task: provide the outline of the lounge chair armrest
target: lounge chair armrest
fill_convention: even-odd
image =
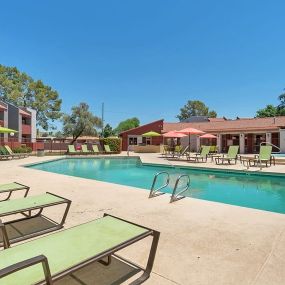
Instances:
[[[43,264],[42,265],[46,283],[47,285],[51,285],[53,284],[50,271],[48,262],[47,257],[43,255],[40,255],[17,263],[9,266],[0,270],[0,278],[2,278],[6,276],[14,273],[21,270],[31,266],[33,266],[39,263]]]

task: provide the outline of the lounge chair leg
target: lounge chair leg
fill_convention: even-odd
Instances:
[[[60,226],[64,226],[62,225],[64,224],[68,213],[71,205],[71,201],[68,201],[67,204],[63,217],[61,223],[60,221]]]
[[[1,220],[0,221],[0,229],[2,232],[3,245],[4,249],[6,249],[10,247],[10,243],[7,232],[5,225],[3,224]]]
[[[150,276],[150,274],[152,270],[156,253],[159,239],[160,233],[156,231],[153,231],[153,239],[151,247],[147,264],[146,268],[143,274],[137,279],[133,281],[130,285],[137,285],[141,284],[147,280]]]
[[[107,261],[102,260],[104,259],[97,261],[100,263],[105,266],[107,266],[111,264],[111,255],[108,255],[107,260]]]

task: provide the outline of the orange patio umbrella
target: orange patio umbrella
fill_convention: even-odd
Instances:
[[[183,130],[178,131],[178,133],[182,133],[183,134],[188,135],[189,139],[189,152],[190,150],[190,136],[193,135],[201,135],[205,133],[205,132],[202,131],[194,128],[188,127],[190,128],[181,129]]]

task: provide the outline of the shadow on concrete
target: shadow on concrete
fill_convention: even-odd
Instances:
[[[36,217],[20,221],[17,221],[6,224],[6,228],[8,235],[9,240],[21,237],[29,236],[28,235],[37,233],[53,228],[56,224],[43,216],[39,216],[37,217]],[[2,243],[3,239],[1,231],[0,234],[0,243]]]
[[[56,282],[55,281],[55,285],[114,285],[118,285],[124,283],[124,282],[140,272],[141,270],[130,265],[112,256],[112,261],[109,266],[105,266],[97,262],[95,262],[78,270]]]

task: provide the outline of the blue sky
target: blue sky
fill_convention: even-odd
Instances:
[[[147,0],[141,1],[130,0],[80,1],[23,1],[17,0],[1,2],[0,33],[0,63],[9,66],[16,66],[36,79],[40,79],[57,90],[63,100],[63,111],[69,111],[71,106],[83,101],[88,103],[93,111],[99,116],[101,111],[101,102],[105,103],[105,120],[115,127],[118,122],[129,117],[137,116],[143,124],[163,117],[167,121],[175,121],[180,108],[189,100],[202,100],[212,109],[216,110],[219,116],[233,117],[238,116],[245,117],[254,116],[257,109],[271,103],[278,104],[277,98],[285,86],[285,36],[284,21],[285,1],[244,0],[234,1]]]

